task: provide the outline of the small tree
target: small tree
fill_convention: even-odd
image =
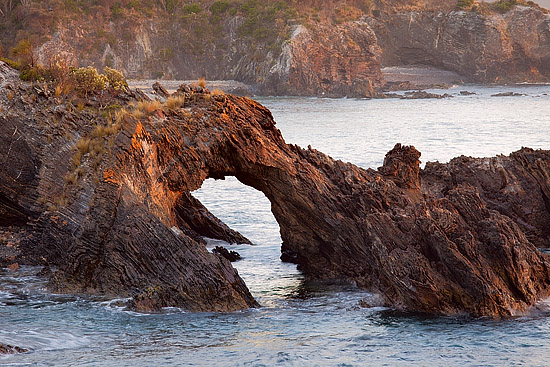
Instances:
[[[17,45],[13,48],[12,48],[10,52],[12,57],[19,63],[21,70],[29,69],[35,67],[36,61],[34,54],[34,47],[31,41],[27,38],[19,41]]]

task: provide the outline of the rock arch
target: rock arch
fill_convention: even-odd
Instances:
[[[444,179],[446,187],[442,188],[442,174],[437,178],[433,170],[419,171],[420,153],[415,148],[398,145],[387,155],[383,166],[378,171],[361,169],[351,164],[335,160],[313,149],[304,149],[285,143],[268,110],[251,100],[219,95],[213,100],[196,105],[191,120],[168,119],[170,126],[136,130],[144,133],[138,138],[155,146],[162,185],[171,193],[196,189],[204,179],[234,176],[243,183],[263,192],[270,201],[281,232],[283,259],[297,263],[307,276],[318,278],[337,278],[355,282],[360,286],[381,293],[387,304],[410,310],[448,313],[467,312],[477,315],[507,315],[525,310],[547,291],[550,278],[546,260],[526,238],[525,234],[508,214],[493,210],[496,195],[475,182],[460,181],[460,176],[480,177],[487,173],[474,159],[455,174],[455,182]],[[548,153],[524,150],[507,159],[499,158],[504,169],[515,170],[513,185],[548,187],[548,179],[533,179],[528,172],[541,169],[524,162],[535,159],[548,168]],[[538,195],[540,213],[545,212],[543,195]],[[517,170],[525,170],[522,177],[517,174]],[[503,203],[510,197],[500,197]]]
[[[242,280],[226,260],[209,253],[200,242],[205,230],[209,236],[232,240],[240,236],[216,220],[191,194],[207,178],[234,176],[240,181],[263,192],[271,202],[272,211],[280,227],[284,260],[296,262],[308,277],[344,279],[381,294],[385,303],[401,309],[429,312],[501,316],[522,312],[548,293],[550,278],[547,256],[540,254],[532,243],[535,239],[548,246],[550,179],[550,152],[524,149],[507,157],[480,159],[460,157],[447,164],[430,164],[421,172],[418,150],[397,144],[387,155],[382,168],[365,170],[331,158],[318,151],[286,144],[269,111],[251,99],[215,94],[183,86],[178,93],[186,95],[186,104],[180,109],[157,109],[139,119],[130,113],[123,116],[121,130],[113,137],[111,151],[95,170],[91,165],[76,185],[67,186],[61,179],[69,167],[73,151],[65,149],[61,137],[48,146],[45,136],[37,136],[39,121],[10,115],[10,124],[17,127],[42,166],[33,187],[21,187],[19,205],[46,192],[64,192],[69,202],[52,211],[36,205],[27,205],[36,218],[18,229],[21,241],[18,260],[24,263],[48,265],[52,288],[66,292],[80,291],[131,297],[130,306],[144,311],[172,305],[192,310],[227,311],[257,306]],[[95,116],[71,112],[66,128],[70,134],[90,134]],[[32,107],[50,111],[55,101],[45,98]],[[10,177],[23,162],[13,161],[14,165],[2,168],[2,174]],[[2,147],[9,146],[12,132],[2,134]],[[1,192],[8,192],[10,180],[4,180]],[[26,108],[11,101],[12,108]]]

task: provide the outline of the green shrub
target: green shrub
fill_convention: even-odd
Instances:
[[[111,11],[111,15],[113,19],[117,19],[121,17],[122,16],[122,12],[123,10],[120,4],[120,3],[117,2],[110,7]]]
[[[18,62],[4,57],[0,57],[0,61],[2,61],[6,63],[11,67],[15,69],[20,69],[20,65],[21,66]]]
[[[496,10],[502,13],[506,13],[507,12],[513,7],[518,4],[517,0],[501,0],[496,3],[495,2],[495,6]]]
[[[221,0],[213,3],[210,7],[210,12],[214,15],[220,15],[226,12],[231,6],[227,0]]]
[[[43,67],[39,66],[34,66],[36,67],[28,67],[21,69],[20,74],[20,79],[24,81],[40,81],[45,80],[45,71]]]
[[[78,68],[72,72],[75,82],[75,89],[79,92],[85,95],[96,93],[106,89],[108,80],[106,76],[102,74],[99,74],[95,68],[91,66],[84,68]]]
[[[20,64],[20,69],[26,69],[35,65],[34,48],[33,44],[31,43],[30,39],[23,39],[18,42],[17,45],[10,50],[10,53],[13,59]]]
[[[110,68],[106,66],[104,69],[104,73],[107,83],[109,87],[116,91],[121,92],[128,90],[128,85],[126,80],[123,74],[119,71],[115,69]]]
[[[188,4],[184,6],[183,6],[182,10],[184,14],[188,15],[191,14],[196,14],[201,12],[201,9],[199,4]]]
[[[248,36],[260,41],[265,42],[274,40],[279,37],[285,39],[288,32],[288,27],[284,26],[286,19],[291,19],[296,15],[294,10],[288,6],[287,2],[281,1],[277,1],[270,3],[261,2],[257,0],[245,0],[238,8],[244,17],[244,21],[239,30],[240,36]]]

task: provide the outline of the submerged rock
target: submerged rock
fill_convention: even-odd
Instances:
[[[221,246],[217,246],[211,251],[214,253],[218,254],[222,256],[231,262],[235,262],[236,261],[241,260],[241,255],[235,251],[230,251],[225,248]]]
[[[50,287],[59,292],[88,292],[132,297],[129,307],[150,312],[172,305],[190,310],[228,311],[257,306],[241,278],[225,258],[208,252],[199,238],[204,235],[218,239],[239,238],[190,195],[208,178],[222,179],[229,175],[267,195],[279,224],[284,258],[297,264],[309,278],[346,280],[379,294],[384,304],[400,309],[437,313],[467,313],[497,317],[519,313],[550,293],[549,256],[540,253],[534,244],[549,247],[550,152],[524,149],[509,156],[479,160],[461,157],[446,164],[432,163],[421,171],[418,150],[397,144],[378,171],[335,160],[318,151],[286,144],[269,110],[250,99],[218,94],[183,85],[178,93],[186,97],[181,107],[152,105],[149,110],[118,114],[116,130],[91,109],[71,109],[54,97],[31,97],[34,93],[26,84],[11,80],[20,85],[10,99],[0,92],[0,159],[10,163],[0,166],[0,210],[15,213],[3,224],[18,234],[17,255],[10,262],[45,265],[51,267]],[[129,93],[110,102],[123,105],[142,96]],[[110,134],[99,137],[96,124],[105,124]],[[93,150],[82,148],[81,138],[88,136]]]
[[[28,349],[21,348],[17,346],[13,346],[6,344],[4,344],[0,343],[0,354],[8,354],[23,353],[28,352]]]
[[[518,96],[525,96],[525,94],[513,92],[509,91],[511,92],[504,92],[490,95],[492,96],[490,97],[501,97]]]
[[[418,91],[408,91],[400,98],[405,99],[435,99],[450,98],[453,96],[446,93],[445,94],[441,94],[431,93],[426,91],[420,90],[416,90]]]

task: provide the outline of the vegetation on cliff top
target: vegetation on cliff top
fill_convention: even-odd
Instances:
[[[303,22],[316,21],[329,21],[335,23],[356,19],[363,15],[388,11],[443,8],[450,9],[456,4],[456,0],[401,0],[397,1],[379,0],[274,0],[267,1],[251,0],[105,0],[0,0],[0,43],[5,51],[14,46],[23,39],[30,39],[36,44],[41,44],[48,40],[61,24],[70,24],[83,29],[93,29],[95,36],[90,42],[90,47],[97,47],[108,42],[112,47],[119,41],[124,41],[133,37],[130,31],[118,33],[110,23],[119,24],[129,20],[134,24],[140,24],[149,19],[158,18],[163,19],[169,27],[178,28],[187,31],[188,44],[202,45],[206,42],[215,42],[223,30],[222,25],[229,20],[237,18],[243,19],[238,31],[241,37],[247,37],[256,42],[271,43],[277,38],[286,38],[289,33],[288,24],[298,20]],[[165,50],[164,57],[170,57],[171,50]]]
[[[537,6],[532,1],[514,0],[501,0],[492,4],[470,0],[268,0],[86,0],[0,0],[0,56],[19,60],[31,48],[31,60],[24,61],[32,66],[35,62],[32,55],[41,54],[42,64],[55,64],[58,50],[66,50],[65,60],[70,66],[91,65],[100,70],[106,67],[124,69],[130,77],[171,78],[192,78],[202,76],[210,78],[225,78],[226,61],[211,62],[235,56],[236,52],[249,56],[244,63],[255,71],[230,72],[231,76],[246,82],[260,82],[280,55],[284,41],[289,38],[295,24],[338,24],[359,19],[365,15],[379,17],[385,13],[416,10],[440,10],[449,11],[459,9],[483,13],[506,12],[516,5]],[[137,44],[144,50],[145,55],[136,55],[142,64],[132,74],[125,62],[134,55],[132,46]],[[218,70],[215,66],[206,71],[202,64],[224,65],[225,70]],[[146,38],[148,32],[157,34],[154,40]],[[45,47],[48,42],[53,44],[53,54]],[[39,76],[30,74],[25,78],[34,79]],[[192,75],[180,75],[182,69]]]
[[[240,27],[241,36],[248,36],[256,40],[263,40],[288,34],[287,23],[294,20],[309,21],[330,21],[337,23],[358,18],[364,15],[380,14],[380,11],[391,12],[413,10],[442,10],[482,8],[488,11],[506,11],[516,5],[538,6],[532,1],[514,0],[500,0],[495,3],[488,3],[471,0],[402,0],[395,1],[383,0],[278,0],[263,1],[253,0],[77,0],[0,0],[0,44],[5,51],[24,39],[30,39],[36,44],[41,44],[57,29],[60,23],[74,22],[83,28],[95,27],[95,38],[90,43],[96,46],[101,43],[113,43],[120,38],[131,37],[131,35],[113,33],[109,22],[120,23],[130,19],[138,24],[142,21],[157,17],[163,19],[171,25],[178,24],[190,32],[186,35],[193,40],[219,37],[222,24],[230,18],[242,17],[244,21]]]

